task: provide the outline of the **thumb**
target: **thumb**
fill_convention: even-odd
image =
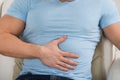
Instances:
[[[62,37],[58,39],[57,40],[57,44],[59,44],[63,42],[67,39],[67,36],[66,35]]]

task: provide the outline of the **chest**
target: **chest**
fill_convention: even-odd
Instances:
[[[32,5],[31,10],[28,12],[27,21],[26,23],[28,28],[32,30],[45,31],[47,30],[52,31],[85,31],[83,30],[88,31],[92,28],[94,29],[98,29],[99,21],[101,16],[100,13],[100,9],[95,7],[97,5],[91,5],[90,2],[79,2],[80,0],[78,1],[67,3],[53,2],[55,1],[48,2],[44,1],[38,4],[36,4]]]

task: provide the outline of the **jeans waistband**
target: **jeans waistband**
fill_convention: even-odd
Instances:
[[[27,75],[22,75],[17,78],[16,80],[74,80],[66,77],[65,77],[54,75],[39,75],[29,74],[25,74]]]

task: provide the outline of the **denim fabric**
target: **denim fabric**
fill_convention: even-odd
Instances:
[[[16,80],[72,80],[74,79],[70,79],[66,77],[64,77],[53,75],[32,75],[31,73],[27,73],[29,74],[19,76]]]

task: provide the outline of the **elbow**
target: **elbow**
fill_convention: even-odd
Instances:
[[[120,41],[117,41],[115,45],[120,51]]]
[[[8,56],[6,53],[0,52],[0,54],[4,56]]]
[[[0,56],[1,55],[8,57],[13,57],[13,56],[9,54],[11,53],[4,52],[0,52]]]

